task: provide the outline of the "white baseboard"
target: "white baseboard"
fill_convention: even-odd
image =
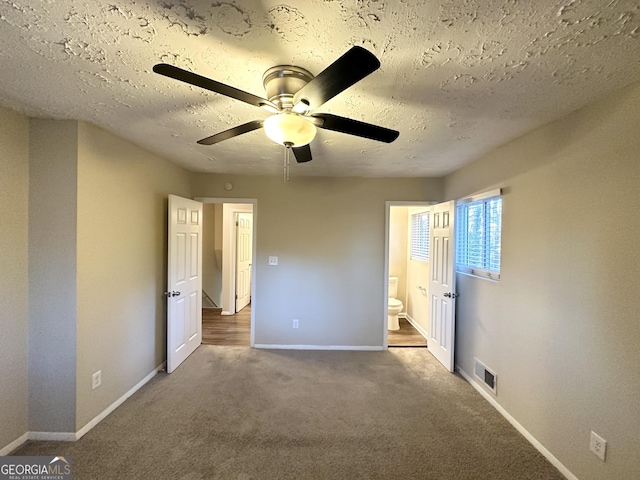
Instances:
[[[475,389],[517,430],[555,467],[569,480],[580,480],[571,472],[548,450],[511,415],[478,383],[460,367],[456,366],[456,370]]]
[[[76,433],[74,432],[32,432],[28,432],[28,440],[43,441],[73,441],[77,440]]]
[[[157,373],[165,368],[167,362],[164,362],[151,372],[122,396],[84,426],[76,432],[27,432],[17,439],[0,450],[0,456],[4,456],[15,450],[28,440],[43,441],[75,441],[81,438],[137,391],[154,377]]]
[[[12,452],[19,447],[29,439],[29,432],[26,432],[20,437],[7,445],[0,450],[0,456],[7,456]]]
[[[256,344],[253,348],[262,349],[273,349],[296,350],[332,350],[355,351],[383,351],[383,346],[360,346],[338,345],[283,345],[261,344]]]
[[[405,317],[410,324],[426,339],[428,339],[428,334],[427,330],[423,327],[409,315],[407,313],[406,317]]]
[[[143,386],[151,380],[157,373],[165,368],[167,362],[164,362],[151,372],[122,396],[114,402],[102,412],[94,418],[83,427],[75,433],[75,440],[79,439],[87,433],[100,422]]]

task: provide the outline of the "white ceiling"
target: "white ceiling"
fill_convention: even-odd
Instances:
[[[210,146],[197,145],[196,140],[249,121],[266,118],[268,111],[155,74],[151,67],[163,61],[263,97],[262,75],[271,65],[295,64],[317,74],[354,45],[364,46],[379,58],[382,67],[317,109],[401,131],[395,143],[386,144],[321,129],[311,145],[314,161],[292,167],[292,175],[367,176],[441,176],[456,169],[498,145],[576,109],[607,92],[640,79],[640,3],[636,0],[399,0],[332,0],[282,1],[120,0],[0,0],[0,104],[35,117],[88,120],[194,171],[279,175],[282,170],[282,150],[259,130]]]

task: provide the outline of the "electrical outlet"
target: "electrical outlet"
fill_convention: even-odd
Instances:
[[[606,450],[607,442],[601,437],[592,431],[590,439],[590,451],[599,457],[603,461],[605,461],[606,454]]]
[[[278,264],[278,257],[276,256],[269,256],[268,260],[268,264],[272,266],[277,266]]]
[[[299,320],[297,319],[293,319],[293,323],[292,327],[295,329],[299,328]]]
[[[98,388],[101,384],[101,370],[99,370],[92,375],[92,389],[94,389]]]

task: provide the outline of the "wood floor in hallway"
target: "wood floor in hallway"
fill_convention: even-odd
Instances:
[[[203,325],[202,330],[202,343],[206,345],[231,346],[250,346],[251,304],[234,315],[220,315],[220,309],[204,308],[202,316]],[[388,347],[426,347],[428,341],[405,319],[400,317],[400,331],[388,331]]]
[[[234,315],[220,315],[220,309],[203,308],[202,316],[202,344],[208,345],[237,346],[250,346],[251,305],[249,305]]]

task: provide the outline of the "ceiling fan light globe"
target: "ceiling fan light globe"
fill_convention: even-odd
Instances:
[[[285,145],[297,147],[309,144],[314,138],[316,134],[316,126],[302,116],[290,113],[280,113],[282,114],[273,115],[264,120],[264,129],[267,136],[273,141],[281,145]]]

